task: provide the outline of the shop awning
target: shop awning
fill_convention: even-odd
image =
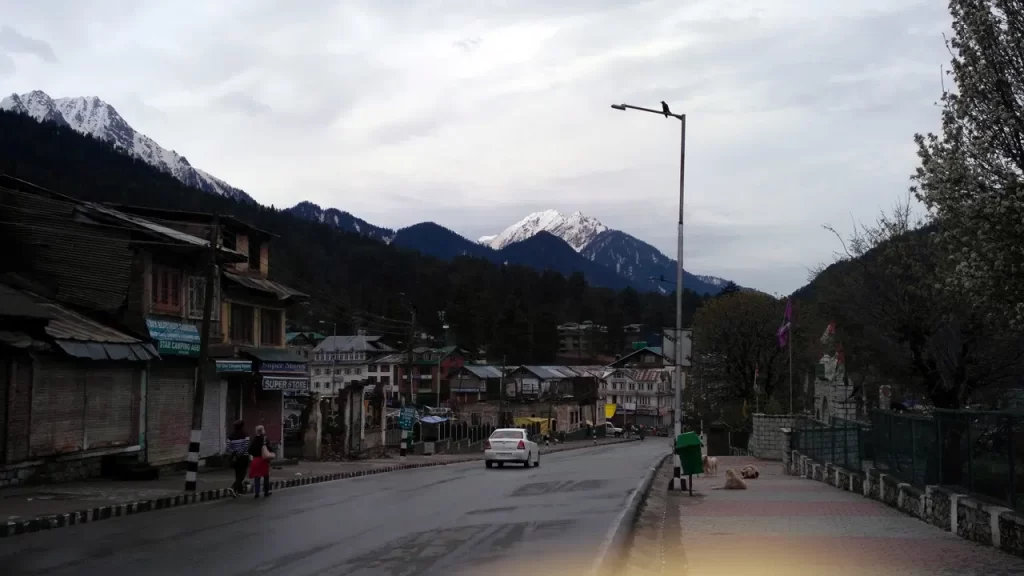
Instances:
[[[157,341],[160,354],[166,356],[181,356],[198,358],[200,346],[200,333],[197,326],[192,324],[167,320],[147,319],[146,323],[151,338]]]

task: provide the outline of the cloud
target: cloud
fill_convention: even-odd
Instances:
[[[258,100],[250,94],[238,91],[230,91],[221,96],[217,99],[217,103],[229,109],[237,110],[250,116],[260,116],[272,113],[271,107]]]
[[[430,218],[469,237],[496,232],[534,210],[582,211],[674,255],[679,185],[680,123],[653,115],[609,109],[613,102],[655,107],[662,99],[687,116],[686,189],[687,267],[771,291],[788,292],[805,283],[806,269],[831,258],[834,240],[820,229],[821,223],[871,219],[904,193],[916,162],[912,134],[938,128],[939,65],[949,60],[940,34],[950,26],[944,6],[927,0],[860,0],[846,3],[811,0],[579,0],[502,2],[484,7],[474,0],[383,2],[310,0],[288,8],[269,0],[232,0],[192,5],[83,0],[65,3],[55,14],[33,3],[16,3],[5,15],[0,51],[11,51],[9,27],[52,39],[62,62],[6,64],[0,53],[0,73],[12,92],[42,89],[55,96],[96,94],[109,101],[135,101],[137,118],[125,118],[166,147],[182,151],[197,166],[241,188],[265,204],[288,205],[302,199],[347,210],[378,225],[395,228]]]
[[[54,63],[58,61],[53,49],[47,42],[23,35],[9,25],[4,25],[0,27],[0,48],[10,53],[19,54],[29,54],[34,55],[47,62]]]

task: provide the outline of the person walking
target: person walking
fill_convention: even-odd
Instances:
[[[263,425],[258,425],[255,430],[255,434],[251,440],[249,447],[249,454],[252,458],[249,475],[254,484],[254,497],[259,499],[262,480],[264,496],[268,498],[271,494],[270,473],[270,462],[276,455],[271,451],[265,435],[265,429]]]
[[[230,489],[231,496],[235,498],[244,491],[243,483],[249,469],[250,457],[249,452],[250,442],[242,420],[236,420],[232,432],[229,434],[225,453],[227,454],[234,472],[235,479]]]

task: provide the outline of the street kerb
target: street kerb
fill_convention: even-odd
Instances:
[[[648,469],[644,477],[630,495],[626,505],[620,514],[615,519],[597,553],[590,572],[590,576],[611,576],[618,573],[617,569],[626,554],[630,535],[634,527],[643,503],[649,494],[655,477],[660,469],[666,464],[671,454],[666,454],[655,465]]]
[[[147,512],[216,501],[231,498],[229,488],[214,489],[93,508],[66,513],[9,521],[0,526],[0,538],[9,537],[89,523]],[[480,455],[456,460],[399,464],[379,468],[317,475],[272,481],[272,491],[404,470],[459,464],[483,460]],[[595,445],[583,440],[579,446],[571,446],[552,451],[558,452],[600,447],[634,441],[631,439],[624,439]]]

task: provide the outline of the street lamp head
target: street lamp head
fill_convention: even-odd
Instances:
[[[627,107],[623,104],[614,104],[610,106],[614,109],[625,111]]]

